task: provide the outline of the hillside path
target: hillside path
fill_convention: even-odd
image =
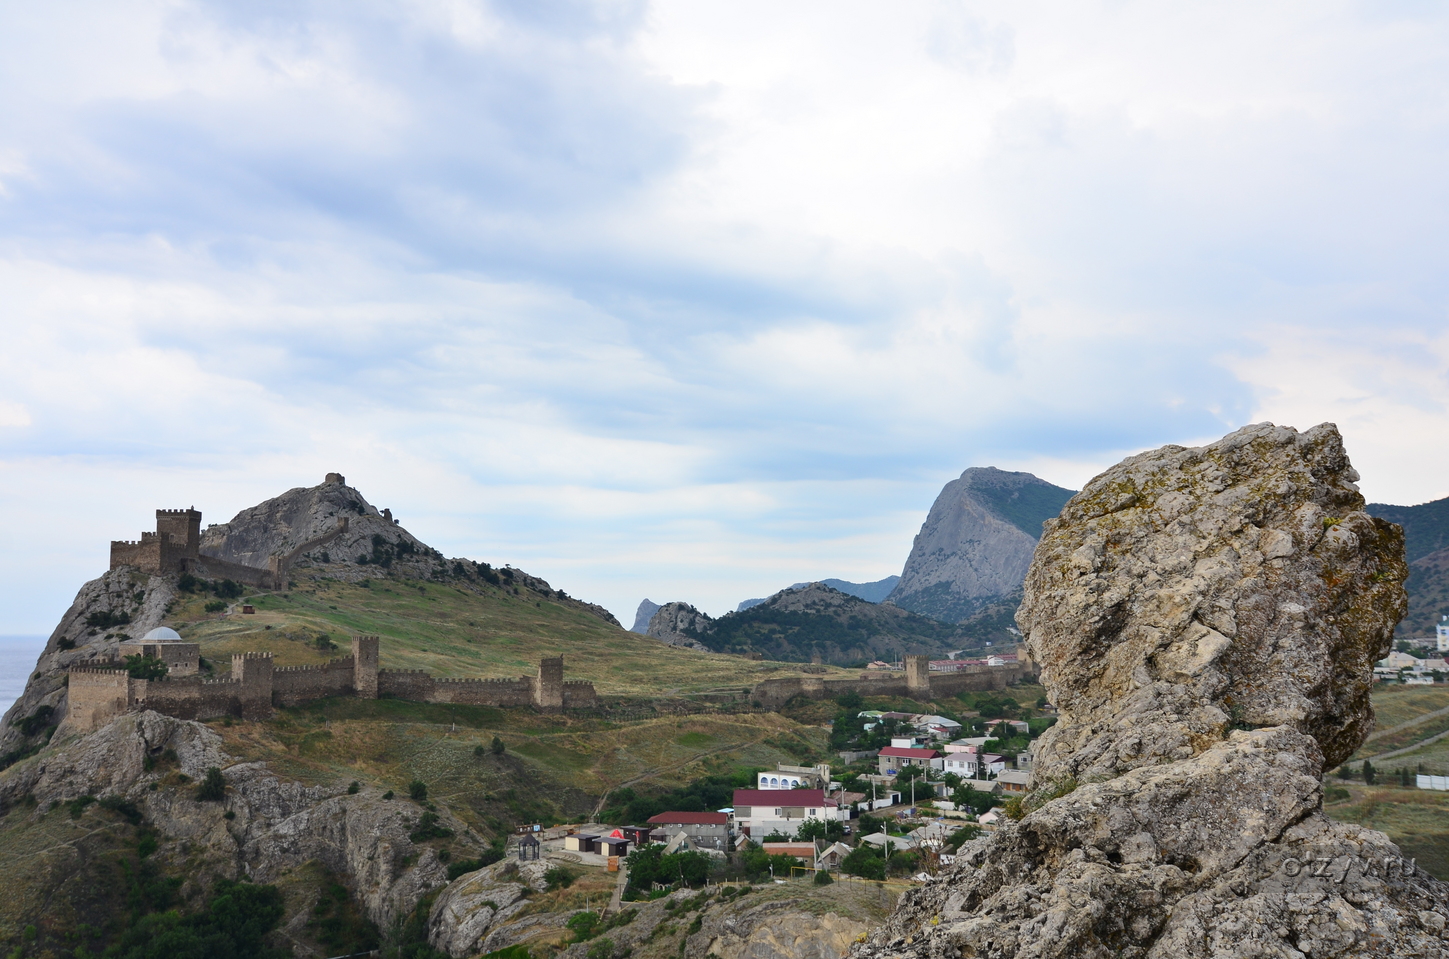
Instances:
[[[1441,716],[1449,715],[1449,707],[1445,707],[1417,717],[1384,730],[1378,730],[1366,737],[1365,743],[1412,727]]]
[[[1393,758],[1412,752],[1442,740],[1449,736],[1449,729],[1429,738],[1399,749],[1368,757],[1361,761],[1376,761]]]

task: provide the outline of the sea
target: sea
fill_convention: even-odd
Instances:
[[[23,692],[27,681],[47,641],[47,637],[38,635],[0,635],[0,715],[4,714]]]

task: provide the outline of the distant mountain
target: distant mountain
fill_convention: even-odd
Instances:
[[[1406,558],[1410,564],[1410,575],[1405,585],[1409,598],[1409,609],[1397,632],[1398,639],[1434,637],[1434,627],[1444,615],[1449,615],[1449,497],[1409,507],[1384,504],[1369,504],[1366,508],[1371,515],[1399,524],[1404,528]]]
[[[872,603],[819,582],[781,591],[758,605],[714,619],[686,604],[668,604],[654,618],[649,633],[667,641],[694,640],[713,651],[740,654],[759,651],[766,659],[789,662],[808,662],[818,655],[822,663],[843,665],[898,657],[903,653],[926,653],[938,659],[959,648],[976,645],[967,631],[888,604]]]
[[[883,579],[868,583],[857,583],[831,578],[818,581],[824,585],[872,603],[883,602],[900,580],[900,576],[892,575]],[[741,611],[766,602],[766,597],[745,600],[738,604],[736,611]],[[810,585],[809,581],[792,584],[791,589],[798,590]]]
[[[636,618],[630,631],[637,633],[647,634],[650,621],[659,610],[661,606],[646,598],[641,601],[636,613]]]
[[[899,582],[887,600],[907,610],[949,623],[960,623],[993,606],[1005,603],[1013,608],[1041,532],[1042,523],[1056,516],[1074,492],[1053,485],[1026,472],[1009,472],[989,467],[968,469],[942,489],[916,537]]]

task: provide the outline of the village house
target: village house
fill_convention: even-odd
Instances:
[[[941,756],[935,749],[891,747],[883,748],[878,756],[879,770],[882,775],[895,775],[907,766],[918,766],[932,769],[933,761]]]
[[[801,823],[807,819],[830,820],[849,819],[849,811],[840,807],[838,803],[827,798],[823,790],[815,789],[792,790],[735,790],[733,796],[733,814],[736,827],[741,834],[755,838],[778,832],[792,837]]]
[[[816,859],[815,864],[817,869],[829,872],[838,871],[845,857],[852,851],[850,846],[838,841],[832,843],[820,852]]]
[[[1009,795],[1020,795],[1027,792],[1030,774],[1023,771],[1006,769],[997,774],[996,781],[1000,784],[1003,793]]]
[[[809,767],[778,764],[775,771],[763,771],[757,774],[757,788],[761,790],[806,788],[825,789],[829,787],[831,782],[831,767],[825,764]]]
[[[729,841],[729,815],[722,812],[685,812],[675,811],[662,813],[650,818],[647,822],[651,828],[648,839],[652,841],[668,842],[674,835],[686,834],[697,846],[727,850]]]
[[[762,849],[769,855],[783,855],[797,857],[809,866],[814,867],[820,851],[819,844],[815,841],[806,841],[802,840],[793,842],[762,842]]]

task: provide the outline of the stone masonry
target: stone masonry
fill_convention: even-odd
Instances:
[[[537,676],[512,679],[438,679],[421,671],[379,670],[379,636],[360,636],[353,638],[351,654],[317,666],[275,667],[271,653],[246,653],[233,656],[230,678],[213,680],[194,675],[169,674],[161,680],[132,679],[120,663],[70,669],[66,731],[86,734],[126,712],[150,709],[183,719],[204,720],[228,715],[249,719],[269,717],[274,706],[297,706],[328,696],[385,697],[430,702],[496,706],[530,706],[548,711],[596,706],[597,694],[590,682],[563,680],[563,656],[542,658]]]

